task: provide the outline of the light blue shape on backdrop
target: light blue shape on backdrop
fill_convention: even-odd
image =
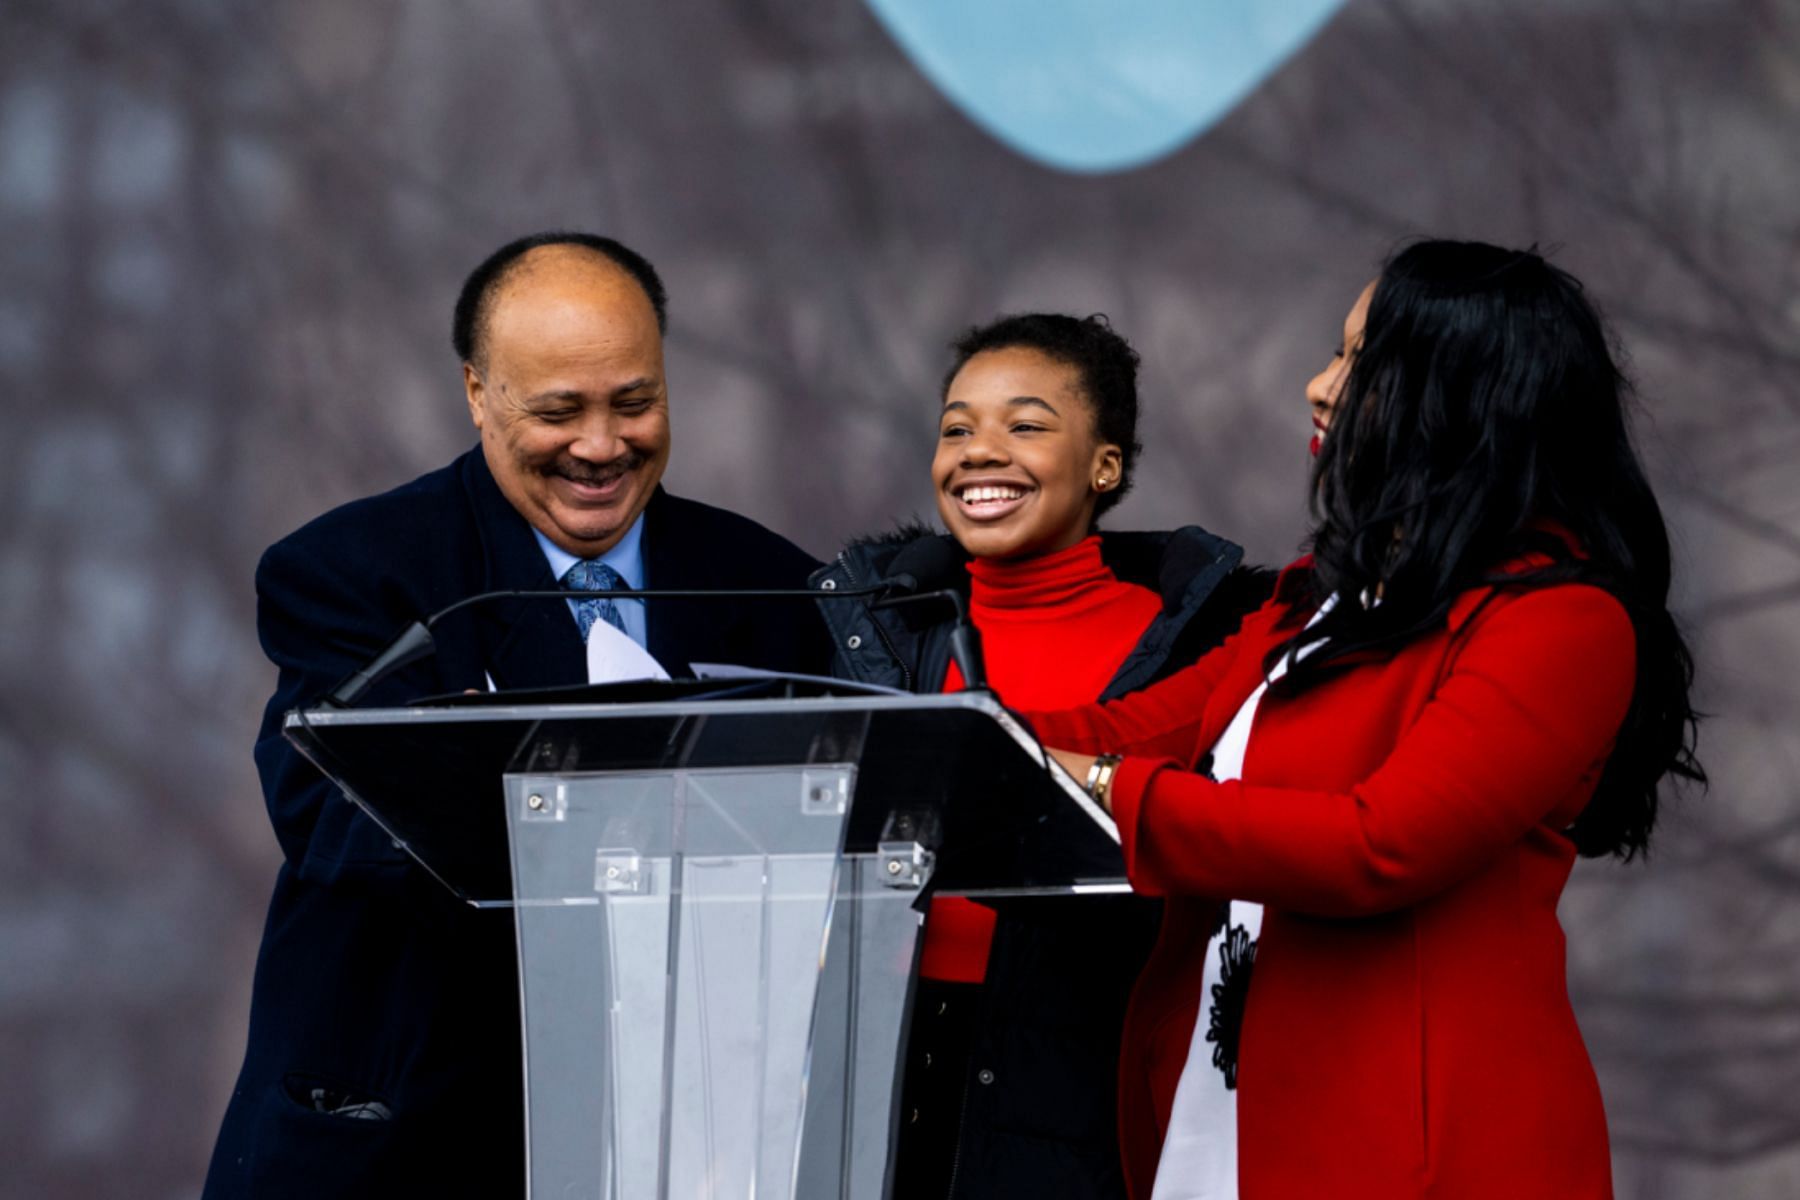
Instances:
[[[978,124],[1011,148],[1047,166],[1082,174],[1136,168],[1171,153],[1226,115],[1327,22],[1345,0],[867,0],[869,6],[926,77]]]

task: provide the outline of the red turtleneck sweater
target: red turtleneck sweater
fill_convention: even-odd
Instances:
[[[1010,707],[1042,711],[1088,704],[1100,697],[1161,607],[1160,598],[1152,590],[1120,581],[1102,562],[1099,537],[1092,535],[1066,550],[1022,561],[973,560],[971,564],[971,617],[981,636],[990,685]],[[979,982],[984,978],[996,917],[994,910],[961,897],[934,898],[927,921],[920,971],[923,977],[952,982]],[[961,690],[962,678],[952,663],[943,690]]]

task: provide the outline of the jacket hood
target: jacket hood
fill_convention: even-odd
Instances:
[[[1164,614],[1173,615],[1202,601],[1221,576],[1242,563],[1243,548],[1198,526],[1190,525],[1167,531],[1100,531],[1102,560],[1120,580],[1154,590],[1162,598]],[[966,565],[972,558],[949,534],[940,533],[919,522],[905,522],[892,530],[851,540],[837,557],[812,575],[812,587],[834,578],[836,588],[877,586],[905,573],[917,580],[918,590],[954,589],[966,593],[971,587]]]
[[[1183,638],[1217,622],[1196,619],[1223,584],[1230,595],[1211,609],[1230,609],[1228,630],[1268,592],[1263,574],[1238,571],[1243,548],[1195,525],[1171,531],[1100,533],[1102,559],[1121,580],[1149,588],[1162,597],[1162,607],[1107,690],[1108,697],[1143,687],[1168,669],[1185,651]],[[942,613],[924,605],[872,610],[866,604],[821,600],[820,608],[836,645],[834,669],[844,677],[914,690],[932,690],[942,678],[947,660],[948,625]],[[907,591],[969,590],[968,555],[951,537],[911,524],[888,533],[856,539],[810,578],[810,585],[825,592],[873,587],[908,576]]]

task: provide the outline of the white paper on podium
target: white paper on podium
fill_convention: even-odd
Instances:
[[[647,679],[669,680],[670,676],[661,664],[645,649],[616,627],[604,620],[595,620],[589,632],[586,647],[588,683],[594,684]]]

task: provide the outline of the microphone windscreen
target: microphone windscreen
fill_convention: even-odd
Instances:
[[[952,537],[940,535],[918,537],[894,557],[888,571],[889,581],[910,591],[931,590],[952,585],[960,573],[967,556]]]

